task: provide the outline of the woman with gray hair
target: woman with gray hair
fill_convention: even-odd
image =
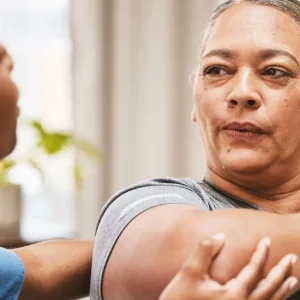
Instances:
[[[205,179],[199,183],[191,179],[160,178],[144,182],[126,189],[112,197],[100,215],[95,242],[92,271],[91,299],[153,300],[158,298],[163,290],[180,268],[199,240],[204,240],[205,247],[201,247],[184,266],[166,289],[160,299],[284,299],[299,289],[300,263],[295,258],[300,255],[300,138],[300,128],[300,3],[296,0],[242,0],[226,2],[217,8],[210,21],[204,38],[199,65],[193,84],[195,102],[191,120],[198,125],[206,152],[207,172]],[[216,246],[209,237],[220,232],[224,233],[226,240],[223,246]],[[203,293],[203,279],[211,278],[209,284],[208,293]],[[193,274],[190,279],[183,283],[186,270]],[[259,241],[265,237],[264,242],[250,259]],[[216,294],[216,285],[222,291],[228,294]],[[197,279],[197,268],[205,268]],[[186,289],[184,293],[177,288],[181,286]],[[243,280],[235,281],[242,275]]]

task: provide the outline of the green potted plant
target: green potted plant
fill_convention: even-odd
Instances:
[[[38,172],[43,182],[45,181],[43,170],[36,158],[37,151],[48,156],[55,156],[71,148],[77,151],[80,151],[92,159],[99,158],[100,153],[96,147],[85,141],[76,138],[76,136],[71,132],[50,131],[46,129],[42,123],[36,120],[30,120],[23,123],[35,132],[36,139],[35,143],[26,156],[15,158],[8,158],[0,161],[0,239],[18,239],[20,235],[20,222],[22,211],[22,197],[21,186],[11,181],[9,176],[12,170],[21,164],[26,164],[31,168]],[[74,162],[73,173],[73,177],[76,190],[79,191],[82,178],[82,167],[76,162]]]

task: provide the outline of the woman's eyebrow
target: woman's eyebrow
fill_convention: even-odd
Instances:
[[[278,56],[285,56],[291,59],[300,67],[300,65],[298,61],[293,55],[286,51],[277,49],[263,49],[259,51],[259,56],[261,60],[264,60],[272,58]],[[237,52],[229,49],[225,49],[219,48],[221,49],[216,49],[212,50],[206,54],[202,57],[202,60],[209,57],[217,56],[226,59],[232,59],[236,57],[237,56]]]
[[[212,50],[203,56],[202,55],[202,60],[209,57],[216,56],[226,59],[232,59],[236,56],[236,52],[232,50],[226,49],[215,49],[213,50]]]
[[[298,60],[291,54],[288,52],[283,50],[273,49],[265,49],[260,51],[260,58],[263,60],[269,59],[278,56],[285,56],[291,59],[300,67]]]

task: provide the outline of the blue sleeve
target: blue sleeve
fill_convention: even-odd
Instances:
[[[0,300],[14,300],[18,299],[25,277],[25,269],[23,264],[20,258],[15,254],[11,251],[0,247]]]

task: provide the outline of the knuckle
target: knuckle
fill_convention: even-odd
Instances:
[[[245,271],[249,274],[249,273],[253,273],[257,269],[255,265],[251,264],[249,264],[249,265],[245,267]]]
[[[194,277],[196,273],[197,270],[196,269],[194,265],[195,264],[193,264],[189,262],[190,263],[185,263],[182,268],[180,272],[183,274],[188,275],[190,277]]]
[[[225,288],[223,292],[224,295],[224,299],[229,300],[235,300],[240,299],[238,300],[247,299],[246,295],[247,293],[245,289],[238,284],[238,282],[233,282],[229,285],[225,286]]]
[[[180,271],[181,276],[188,278],[193,281],[200,280],[204,278],[205,274],[201,274],[203,273],[199,272],[199,268],[194,264],[190,262],[183,265]]]
[[[268,287],[270,282],[267,278],[265,278],[261,280],[259,284],[261,286]]]
[[[261,267],[260,269],[258,266],[250,264],[251,265],[249,265],[245,267],[245,271],[248,277],[250,276],[254,276],[256,279],[261,278],[261,274],[262,275],[260,271],[261,271]]]
[[[199,245],[200,250],[201,248],[204,249],[208,249],[212,248],[212,242],[208,239],[204,239],[206,240],[201,241]]]
[[[271,289],[274,285],[275,283],[272,281],[268,279],[265,279],[261,281],[261,285],[263,286],[265,290],[267,290]]]
[[[251,265],[256,268],[260,268],[262,267],[264,263],[261,259],[257,257],[257,258],[252,259],[250,265]]]

